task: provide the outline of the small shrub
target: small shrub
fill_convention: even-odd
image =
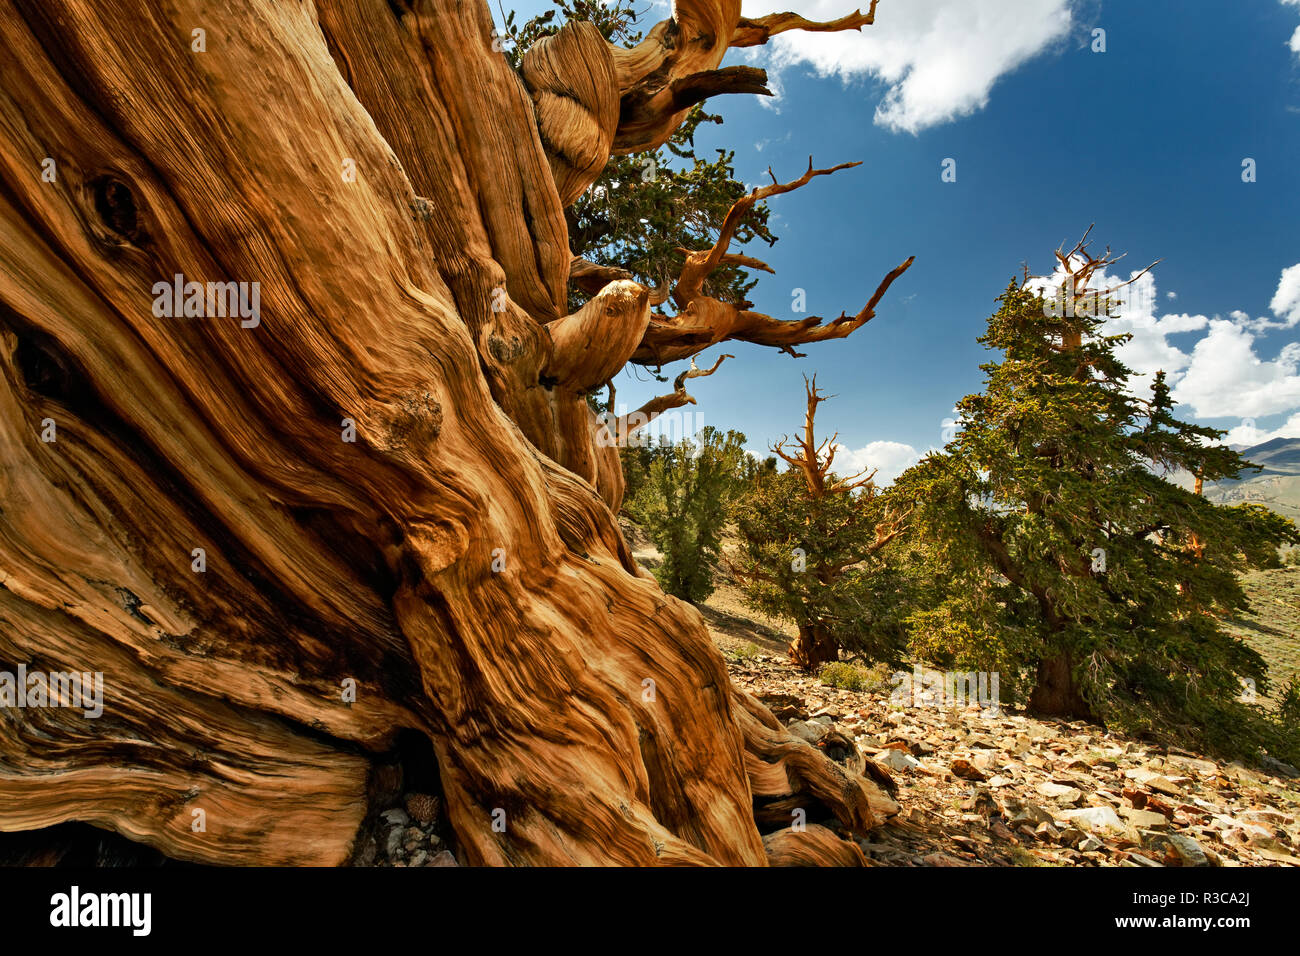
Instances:
[[[745,435],[733,430],[723,433],[707,425],[693,440],[683,439],[675,443],[662,443],[652,449],[649,465],[634,498],[625,504],[628,516],[639,523],[664,557],[660,563],[649,568],[667,593],[699,605],[714,591],[714,574],[720,559],[722,532],[732,502],[738,493],[749,457],[744,452]]]
[[[748,642],[744,647],[723,649],[724,656],[729,660],[735,663],[751,661],[763,653],[763,649],[753,642]]]
[[[823,666],[818,675],[821,684],[849,691],[863,691],[872,686],[874,682],[870,671],[865,668],[845,662],[832,662]]]

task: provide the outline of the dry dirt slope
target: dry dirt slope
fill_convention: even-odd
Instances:
[[[1230,630],[1256,649],[1267,662],[1274,697],[1292,677],[1300,676],[1300,565],[1252,572],[1242,579],[1252,606],[1252,613],[1230,623]]]

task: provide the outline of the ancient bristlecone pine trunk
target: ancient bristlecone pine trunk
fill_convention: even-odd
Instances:
[[[346,862],[378,788],[374,770],[404,728],[431,739],[461,857],[475,864],[857,862],[861,853],[842,834],[867,829],[894,808],[875,786],[787,734],[759,703],[732,685],[697,611],[663,593],[632,559],[613,517],[623,488],[616,452],[582,396],[631,361],[682,359],[728,337],[783,347],[845,335],[868,320],[881,291],[857,317],[786,323],[699,295],[698,272],[728,259],[725,245],[693,255],[672,316],[652,315],[649,290],[616,278],[576,315],[564,314],[572,264],[562,208],[591,184],[611,154],[662,143],[692,104],[714,93],[761,88],[762,71],[718,69],[724,51],[790,28],[857,29],[871,14],[815,25],[791,15],[741,19],[738,0],[686,0],[633,51],[611,48],[590,25],[575,24],[530,51],[520,76],[506,63],[482,0],[329,0],[307,1],[0,0],[0,671],[103,673],[103,716],[59,706],[0,708],[0,830],[86,820],[185,859],[222,863]],[[186,282],[238,286],[188,295]],[[587,284],[602,270],[577,266]]]

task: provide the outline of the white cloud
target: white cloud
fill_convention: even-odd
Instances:
[[[1190,404],[1198,417],[1239,416],[1253,418],[1284,412],[1300,406],[1300,342],[1285,345],[1275,360],[1266,361],[1259,358],[1254,350],[1255,337],[1247,326],[1230,320],[1215,319],[1210,321],[1208,334],[1195,345],[1189,367],[1172,392],[1177,402]]]
[[[1153,329],[1161,334],[1169,334],[1199,330],[1207,327],[1209,321],[1205,315],[1191,315],[1183,312],[1182,314],[1167,314],[1154,321]],[[1129,317],[1120,315],[1121,320]]]
[[[1248,419],[1230,429],[1221,441],[1226,444],[1249,447],[1267,442],[1277,438],[1300,438],[1300,411],[1291,415],[1283,424],[1273,431],[1260,430],[1252,419]]]
[[[861,449],[853,450],[841,444],[835,445],[836,453],[833,468],[838,475],[847,476],[876,469],[875,483],[882,487],[892,483],[903,471],[920,460],[921,454],[911,445],[893,441],[872,441]]]
[[[788,129],[784,136],[778,138],[774,137],[769,137],[755,141],[754,145],[756,150],[761,152],[770,145],[775,144],[782,144],[790,142],[793,136],[793,129]]]
[[[1283,270],[1270,308],[1281,321],[1233,310],[1224,318],[1186,313],[1158,314],[1159,301],[1154,273],[1148,272],[1116,294],[1119,304],[1103,324],[1103,334],[1131,334],[1131,340],[1117,350],[1117,357],[1134,372],[1128,383],[1133,394],[1146,397],[1156,371],[1164,371],[1175,402],[1190,405],[1196,418],[1240,417],[1250,419],[1288,412],[1300,406],[1300,343],[1287,343],[1273,360],[1264,360],[1255,352],[1259,333],[1300,324],[1300,264]],[[1171,335],[1206,330],[1189,353],[1168,341]],[[1101,290],[1116,288],[1126,277],[1111,277],[1103,271],[1094,277],[1090,288]],[[1064,271],[1058,268],[1052,276],[1030,280],[1037,289],[1054,289],[1064,280]],[[1255,444],[1243,437],[1254,425],[1249,423],[1236,429],[1227,442]],[[1298,414],[1281,428],[1288,429],[1300,424]]]
[[[1288,44],[1291,51],[1300,56],[1300,27],[1298,27],[1292,35]],[[1281,0],[1283,5],[1300,6],[1300,0]]]
[[[999,0],[990,3],[973,0],[886,0],[877,10],[875,23],[858,32],[826,33],[789,32],[769,41],[768,60],[775,69],[807,63],[823,76],[836,75],[844,80],[873,77],[886,84],[886,92],[875,113],[875,123],[897,131],[915,132],[968,115],[984,107],[996,81],[1065,37],[1072,27],[1072,0]],[[815,21],[841,17],[847,9],[841,0],[745,0],[744,15],[753,17],[789,9]]]
[[[1290,327],[1300,324],[1300,263],[1283,270],[1276,292],[1270,303],[1270,310]],[[1300,27],[1296,34],[1300,37]]]
[[[784,84],[779,68],[774,68],[768,70],[767,86],[771,93],[771,96],[758,96],[757,100],[762,107],[776,114],[780,114],[781,106],[784,96]],[[751,62],[758,62],[766,56],[770,60],[769,52],[761,48],[746,48],[741,51]]]
[[[1121,289],[1117,288],[1140,270],[1133,270],[1122,276],[1111,276],[1103,269],[1092,277],[1088,289],[1100,292],[1116,290],[1108,296],[1111,314],[1105,319],[1101,332],[1107,335],[1130,334],[1132,338],[1116,350],[1116,355],[1133,373],[1129,380],[1130,392],[1144,397],[1148,395],[1156,372],[1164,371],[1171,386],[1191,362],[1191,355],[1167,341],[1169,335],[1204,329],[1209,323],[1207,316],[1184,313],[1157,315],[1159,302],[1154,274],[1148,271]],[[1053,276],[1032,278],[1031,285],[1049,296],[1065,280],[1065,272],[1059,266]]]
[[[1134,372],[1129,385],[1135,394],[1146,395],[1158,371],[1164,371],[1168,382],[1176,382],[1191,360],[1191,356],[1167,340],[1169,335],[1205,329],[1210,321],[1206,316],[1183,313],[1157,314],[1158,300],[1154,275],[1149,271],[1117,294],[1120,301],[1113,316],[1107,318],[1102,329],[1104,334],[1130,334],[1132,338],[1117,350],[1117,357]],[[1103,274],[1097,288],[1109,288],[1119,285],[1124,279],[1107,277]]]

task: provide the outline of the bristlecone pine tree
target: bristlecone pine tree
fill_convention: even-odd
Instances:
[[[837,434],[818,443],[815,436],[815,410],[826,398],[817,392],[815,376],[806,383],[807,403],[804,429],[793,449],[783,440],[770,449],[791,467],[761,479],[737,506],[735,514],[741,547],[730,568],[740,581],[750,603],[764,613],[794,622],[799,632],[787,651],[793,664],[814,673],[827,663],[838,659],[841,647],[851,643],[861,650],[869,643],[865,633],[872,621],[866,607],[871,566],[877,554],[903,531],[907,514],[889,507],[874,483],[875,471],[842,478],[833,473]]]
[[[1275,559],[1277,546],[1297,536],[1291,523],[1257,506],[1221,507],[1165,478],[1176,469],[1212,480],[1235,476],[1247,464],[1228,447],[1210,443],[1223,433],[1176,420],[1162,374],[1148,400],[1130,393],[1128,370],[1114,352],[1129,336],[1104,334],[1102,313],[1119,305],[1118,286],[1095,293],[1088,286],[1115,258],[1090,256],[1083,243],[1057,255],[1066,276],[1054,298],[1041,298],[1029,281],[1010,284],[981,341],[1003,357],[985,366],[986,389],[959,402],[962,430],[948,446],[903,475],[896,486],[917,505],[911,520],[920,537],[933,543],[934,574],[946,584],[947,600],[913,617],[921,652],[946,655],[960,664],[1001,671],[1004,692],[1026,671],[1030,707],[1040,713],[1098,719],[1132,727],[1205,736],[1245,712],[1237,703],[1243,677],[1262,681],[1264,665],[1257,653],[1224,630],[1223,619],[1246,606],[1236,572]]]
[[[565,210],[571,252],[601,268],[596,281],[603,285],[605,276],[632,279],[655,288],[665,286],[680,271],[686,251],[711,242],[735,203],[749,190],[734,177],[734,151],[720,150],[711,162],[696,156],[694,138],[701,123],[720,124],[723,117],[706,111],[697,103],[659,148],[611,156],[597,180]],[[513,11],[504,15],[507,57],[517,66],[535,42],[558,31],[557,12],[569,21],[590,21],[607,41],[631,48],[644,38],[635,28],[639,18],[634,0],[552,0],[553,7],[517,25]],[[706,294],[727,302],[742,302],[756,282],[739,262],[721,264],[704,280]],[[735,241],[741,245],[758,238],[770,245],[777,240],[768,227],[767,204],[758,201],[747,210],[736,231]],[[579,307],[587,292],[571,281],[570,302]],[[765,92],[758,74],[753,74],[754,92]],[[591,293],[600,291],[596,283],[586,286]],[[740,80],[749,75],[743,69],[735,74]]]
[[[762,71],[720,65],[725,53],[791,29],[850,30],[872,23],[874,9],[820,25],[788,13],[744,19],[738,0],[683,0],[631,50],[609,44],[591,24],[571,23],[509,64],[483,0],[319,0],[315,3],[112,0],[0,0],[0,515],[0,671],[103,673],[104,716],[94,720],[67,706],[0,711],[0,829],[21,830],[83,820],[189,860],[249,865],[347,862],[367,813],[396,799],[387,771],[401,730],[431,740],[458,854],[470,864],[861,863],[859,847],[840,834],[864,831],[896,807],[877,788],[791,736],[753,697],[733,686],[697,610],[665,595],[633,559],[613,519],[623,492],[616,448],[584,398],[627,364],[684,360],[727,338],[783,348],[844,337],[862,326],[907,262],[890,272],[859,314],[785,322],[703,293],[711,272],[740,260],[728,249],[747,207],[830,170],[760,189],[737,202],[711,247],[687,253],[668,313],[653,310],[649,288],[573,262],[564,213],[616,155],[656,148],[709,95],[761,87]],[[575,315],[565,306],[574,276],[598,288]],[[794,808],[822,826],[791,829]]]
[[[714,576],[719,560],[723,532],[747,462],[752,461],[744,450],[745,435],[734,430],[723,432],[708,425],[693,439],[684,439],[656,447],[639,496],[625,510],[639,522],[664,556],[660,565],[652,571],[666,592],[696,605],[702,602],[715,590]]]

